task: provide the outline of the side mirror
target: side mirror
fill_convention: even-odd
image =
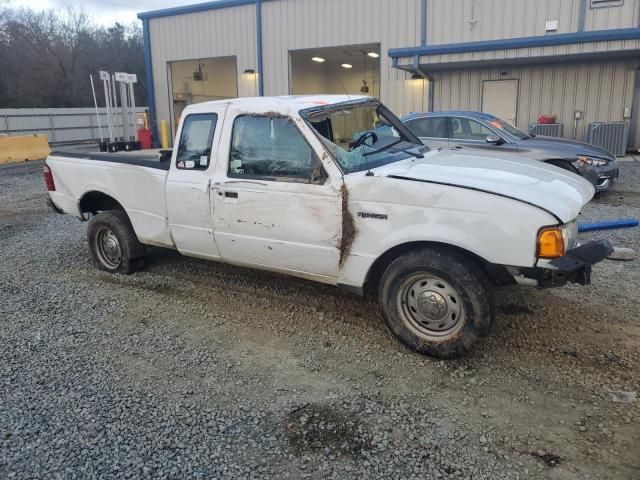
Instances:
[[[504,143],[504,141],[501,137],[496,134],[491,134],[486,137],[486,142],[491,144],[500,145]]]

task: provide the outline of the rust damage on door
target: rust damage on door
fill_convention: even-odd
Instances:
[[[348,208],[349,202],[349,192],[345,184],[343,183],[340,190],[342,199],[342,224],[340,245],[339,247],[340,253],[339,264],[341,267],[350,253],[352,246],[357,234],[357,229],[355,225],[354,218]]]

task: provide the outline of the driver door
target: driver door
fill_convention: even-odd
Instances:
[[[287,272],[334,284],[338,276],[339,252],[338,246],[341,226],[341,198],[340,194],[341,176],[329,176],[325,167],[313,148],[292,119],[271,113],[247,115],[237,111],[232,113],[231,108],[226,119],[233,128],[225,128],[225,136],[221,141],[211,198],[216,243],[225,262]]]

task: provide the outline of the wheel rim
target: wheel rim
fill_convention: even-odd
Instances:
[[[417,335],[424,338],[441,340],[456,335],[464,324],[465,310],[461,296],[448,282],[437,276],[430,274],[424,273],[409,277],[403,282],[399,291],[398,305],[402,320],[409,329]]]
[[[120,265],[122,258],[122,253],[119,241],[113,231],[103,226],[97,233],[96,238],[96,249],[99,259],[107,268],[114,269]]]

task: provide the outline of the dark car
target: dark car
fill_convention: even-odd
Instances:
[[[411,113],[400,118],[428,147],[436,148],[485,150],[508,153],[516,153],[518,157],[549,163],[581,175],[593,183],[598,193],[611,189],[617,179],[619,171],[615,156],[606,150],[589,144],[559,138],[538,136],[527,134],[498,118],[487,113],[467,111],[446,111],[429,113]]]

